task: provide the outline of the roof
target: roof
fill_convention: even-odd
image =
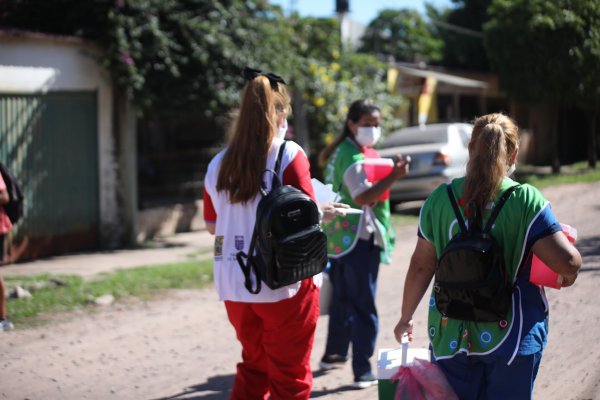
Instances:
[[[91,41],[76,36],[62,35],[31,31],[25,30],[0,28],[0,42],[3,39],[25,39],[57,43],[80,45],[97,49],[100,49],[96,44]]]
[[[490,86],[488,82],[468,78],[441,72],[407,66],[402,64],[397,63],[392,66],[396,68],[402,73],[408,75],[425,78],[430,77],[435,78],[440,82],[444,82],[451,85],[462,87],[485,89],[488,89]]]

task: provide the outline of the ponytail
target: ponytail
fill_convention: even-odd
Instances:
[[[240,107],[226,151],[223,157],[217,179],[217,191],[228,191],[230,201],[234,203],[241,202],[245,203],[255,197],[258,193],[261,179],[260,175],[266,166],[267,155],[273,139],[277,131],[277,109],[289,109],[290,99],[288,93],[282,83],[274,82],[265,75],[257,75],[253,78],[248,80],[242,92]]]
[[[494,113],[483,116],[475,120],[472,136],[469,145],[469,161],[467,165],[466,178],[464,184],[464,196],[467,202],[473,201],[481,209],[494,198],[507,171],[510,156],[518,146],[518,128],[512,120],[503,114]]]

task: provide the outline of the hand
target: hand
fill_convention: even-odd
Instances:
[[[402,154],[398,154],[395,159],[395,163],[393,168],[392,173],[395,176],[396,180],[403,178],[409,174],[409,167],[412,161],[410,156],[403,157]]]
[[[567,287],[572,286],[575,282],[577,278],[578,274],[576,272],[575,274],[569,275],[562,275],[563,280],[562,281],[562,287]]]
[[[347,215],[344,209],[350,208],[350,206],[344,203],[330,202],[318,203],[319,209],[323,212],[322,222],[328,223],[336,216],[343,216]]]
[[[408,334],[408,340],[413,342],[413,321],[412,319],[405,321],[401,318],[394,329],[394,334],[396,339],[398,343],[402,343],[402,338],[405,333]]]

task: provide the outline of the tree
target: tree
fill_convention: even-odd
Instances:
[[[487,9],[493,0],[452,0],[454,7],[441,11],[426,3],[428,17],[435,28],[434,32],[443,42],[443,56],[440,63],[446,67],[466,70],[481,71],[488,71],[490,67],[487,55],[483,45],[483,38],[482,27],[489,19]]]
[[[387,9],[380,12],[378,16],[369,24],[362,39],[362,44],[358,51],[386,56],[393,56],[396,60],[409,62],[432,61],[437,61],[441,59],[442,42],[433,36],[428,25],[418,12],[406,9],[397,10]]]
[[[286,52],[287,39],[279,40],[276,34],[281,15],[278,9],[261,0],[226,0],[221,1],[201,0],[129,0],[81,2],[62,0],[47,2],[36,0],[18,0],[4,6],[0,12],[0,24],[9,27],[59,34],[79,36],[95,42],[106,51],[106,56],[101,61],[111,72],[116,83],[131,93],[132,99],[141,111],[173,109],[200,109],[208,117],[224,112],[236,103],[241,82],[239,73],[245,64],[268,68],[277,64]]]
[[[600,75],[597,70],[600,63],[600,3],[594,0],[558,0],[550,2],[543,0],[494,0],[490,8],[490,20],[484,27],[485,45],[493,67],[498,73],[502,87],[514,98],[525,103],[545,105],[551,107],[570,106],[574,105],[586,111],[589,119],[588,158],[590,166],[595,167],[597,156],[597,146],[595,130],[596,116],[600,107]],[[558,162],[555,147],[554,164]]]
[[[51,33],[80,36],[96,43],[105,50],[105,56],[101,62],[108,68],[119,88],[129,93],[140,112],[152,116],[174,113],[200,113],[206,123],[214,125],[214,120],[236,107],[243,81],[239,74],[245,65],[283,75],[295,99],[294,112],[305,108],[307,130],[311,135],[302,144],[312,143],[315,151],[319,150],[327,133],[336,132],[343,119],[346,105],[360,97],[378,97],[379,104],[385,108],[398,102],[398,97],[386,94],[385,85],[385,66],[369,55],[355,57],[342,55],[339,22],[336,18],[317,19],[294,16],[285,19],[281,9],[263,0],[98,0],[89,2],[24,0],[0,1],[0,26]]]
[[[371,98],[382,108],[382,127],[388,133],[402,124],[394,115],[400,104],[401,97],[387,92],[387,64],[379,61],[372,54],[359,54],[348,51],[342,52],[339,20],[332,18],[301,18],[295,14],[284,26],[292,33],[289,47],[298,57],[288,59],[285,70],[290,78],[290,87],[293,93],[294,104],[292,117],[296,135],[301,135],[305,131],[305,137],[296,136],[295,140],[306,144],[305,148],[310,156],[313,176],[320,177],[321,172],[316,159],[319,152],[327,142],[340,132],[350,103],[360,98]]]

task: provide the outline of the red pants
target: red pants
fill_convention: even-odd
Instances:
[[[229,319],[236,331],[237,337],[242,345],[242,362],[237,364],[237,371],[231,399],[244,400],[267,399],[270,394],[270,399],[309,399],[313,378],[310,366],[310,358],[319,311],[319,289],[313,284],[313,280],[310,278],[303,281],[300,290],[294,297],[273,303],[248,303],[224,301]]]

